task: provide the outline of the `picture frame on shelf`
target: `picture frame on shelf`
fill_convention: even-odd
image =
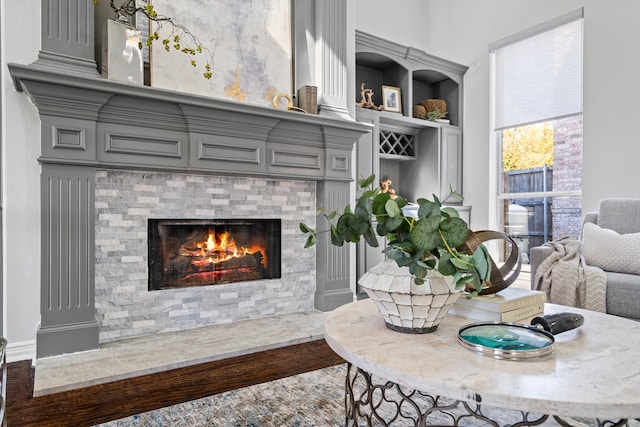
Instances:
[[[400,88],[391,86],[383,85],[382,89],[383,107],[384,111],[388,111],[393,112],[402,113],[401,94]]]

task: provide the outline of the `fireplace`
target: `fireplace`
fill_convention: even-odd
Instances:
[[[148,239],[149,291],[166,289],[281,278],[281,221],[277,219],[217,219],[213,220],[191,219],[148,219]]]
[[[351,198],[353,144],[372,129],[349,118],[344,87],[346,69],[342,61],[333,61],[318,78],[338,83],[326,86],[320,115],[299,113],[96,78],[91,37],[76,42],[43,36],[43,51],[34,65],[10,64],[9,69],[17,91],[25,93],[39,111],[40,132],[29,132],[28,156],[36,153],[40,175],[40,293],[40,321],[36,339],[37,358],[99,348],[98,344],[133,337],[315,309],[329,311],[353,299],[350,254],[348,248],[333,248],[323,237],[316,248],[303,251],[304,237],[299,231],[298,223],[316,224],[316,207],[330,209],[347,204]],[[210,285],[167,288],[161,291],[149,291],[149,218],[278,218],[282,221],[280,253],[267,247],[262,262],[269,275],[280,278]],[[92,16],[76,12],[78,2],[67,0],[70,20],[92,32]],[[65,27],[67,21],[56,14],[43,16],[43,25],[56,29]],[[321,39],[329,48],[336,47],[344,54],[342,39]],[[281,271],[269,271],[273,264]],[[39,150],[31,149],[39,142]]]
[[[193,328],[313,309],[316,286],[316,253],[312,250],[303,250],[304,236],[299,230],[299,222],[313,224],[316,217],[316,183],[306,180],[272,179],[172,172],[100,169],[95,176],[96,232],[95,268],[96,286],[96,314],[100,327],[100,342],[108,342],[166,331],[187,330]],[[278,268],[279,272],[270,271],[271,279],[218,283],[199,286],[165,287],[149,291],[149,274],[162,275],[150,272],[150,219],[162,222],[164,237],[168,231],[172,239],[184,240],[197,229],[203,229],[207,236],[199,237],[195,241],[208,240],[209,229],[215,225],[218,230],[228,229],[234,236],[236,245],[249,246],[242,235],[248,223],[253,223],[252,237],[267,233],[270,243],[278,242],[279,248],[265,247],[262,265],[265,269]]]

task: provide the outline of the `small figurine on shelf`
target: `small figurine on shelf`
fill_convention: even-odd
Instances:
[[[396,192],[392,187],[391,189],[392,181],[392,180],[385,176],[380,182],[381,193],[384,194],[389,194],[391,199],[393,200],[397,198]]]
[[[373,90],[371,89],[365,88],[365,84],[364,81],[361,85],[360,93],[361,93],[361,101],[356,103],[356,107],[358,107],[377,110],[381,110],[382,108],[375,105],[372,100],[373,94]]]

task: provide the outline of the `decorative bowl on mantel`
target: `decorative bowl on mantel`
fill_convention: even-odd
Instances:
[[[392,330],[407,333],[414,333],[418,334],[434,332],[451,307],[461,294],[461,289],[456,290],[452,277],[443,276],[435,270],[430,270],[421,285],[415,285],[415,277],[411,275],[408,267],[400,267],[391,260],[384,260],[373,267],[359,279],[358,283],[375,304],[382,315],[386,326]]]

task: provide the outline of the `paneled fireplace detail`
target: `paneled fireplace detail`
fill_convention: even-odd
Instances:
[[[148,237],[149,291],[165,289],[280,278],[281,252],[281,221],[277,219],[219,219],[215,220],[187,219],[148,219]]]
[[[88,13],[90,2],[71,0],[42,0],[42,49],[35,64],[8,64],[16,90],[30,97],[40,116],[41,211],[41,317],[36,339],[36,357],[44,357],[99,348],[99,334],[104,342],[140,334],[202,326],[247,318],[248,309],[253,318],[312,306],[326,312],[352,300],[349,249],[332,247],[327,239],[320,238],[316,249],[304,252],[314,263],[297,263],[297,239],[303,239],[296,227],[300,213],[320,207],[330,210],[344,204],[351,191],[351,158],[354,142],[371,130],[369,125],[357,122],[347,115],[346,62],[333,60],[337,51],[341,58],[349,58],[344,19],[328,19],[316,29],[317,47],[297,49],[296,56],[318,55],[319,48],[333,55],[320,55],[323,95],[320,99],[320,115],[304,114],[196,95],[110,81],[99,77],[93,55],[93,13]],[[222,211],[227,218],[240,213],[242,218],[256,216],[258,210],[243,205],[244,211],[238,209],[236,196],[224,199],[214,192],[184,193],[190,204],[188,211],[149,213],[157,206],[169,205],[177,198],[173,180],[163,187],[166,194],[137,195],[148,191],[145,181],[131,192],[136,199],[108,198],[130,186],[98,190],[98,201],[93,189],[101,172],[129,171],[133,174],[183,174],[187,179],[216,180],[223,175],[231,182],[244,178],[243,182],[260,183],[304,181],[314,186],[303,191],[312,201],[284,203],[293,196],[268,192],[268,205],[258,205],[282,219],[282,279],[256,281],[250,286],[238,284],[147,292],[146,219],[164,215],[210,218]],[[320,12],[324,16],[345,17],[345,2],[331,1],[319,9],[313,4],[296,9],[297,33]],[[85,29],[75,41],[61,36],[68,27]],[[262,192],[241,200],[261,203]],[[299,75],[304,83],[316,83],[306,71]],[[243,292],[260,290],[256,297]],[[262,186],[241,191],[263,191]],[[197,210],[191,206],[194,200],[201,206]]]

